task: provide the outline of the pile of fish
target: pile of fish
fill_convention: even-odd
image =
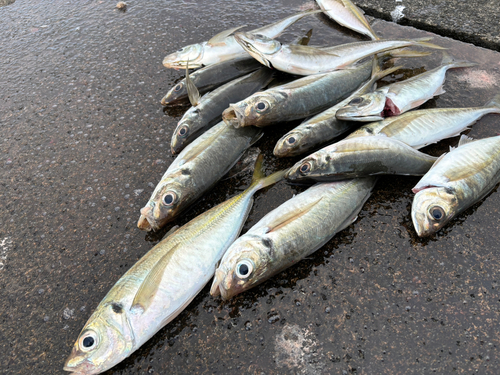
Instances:
[[[301,155],[305,156],[288,169],[276,172],[266,177],[262,173],[262,154],[257,159],[252,182],[245,191],[203,213],[180,228],[175,225],[161,241],[120,278],[99,305],[82,330],[64,367],[66,371],[82,374],[98,374],[121,362],[181,312],[213,277],[210,294],[228,299],[255,286],[314,252],[353,222],[370,196],[380,174],[424,176],[412,190],[415,194],[411,216],[418,236],[431,236],[461,212],[488,194],[500,180],[500,136],[479,140],[462,136],[457,147],[437,158],[418,151],[422,147],[459,134],[485,114],[500,113],[500,94],[483,107],[413,110],[443,91],[447,69],[471,67],[473,63],[455,60],[444,51],[441,66],[409,79],[378,88],[375,82],[401,68],[397,66],[381,70],[381,62],[394,58],[424,56],[443,48],[425,39],[380,39],[357,7],[348,0],[316,0],[321,10],[310,10],[293,15],[275,23],[247,32],[238,31],[240,27],[221,32],[206,42],[186,46],[162,60],[165,68],[186,69],[186,78],[174,86],[160,102],[164,105],[182,105],[188,100],[192,105],[179,122],[172,136],[171,151],[176,156],[140,213],[138,228],[145,230],[157,230],[174,220],[232,169],[244,155],[256,154],[251,147],[262,137],[266,126],[277,128],[283,122],[309,118],[283,136],[274,147],[274,155],[280,158]],[[303,18],[323,12],[340,24],[367,36],[372,40],[329,47],[308,46],[310,34],[288,45],[275,40],[287,27]],[[253,193],[284,178],[291,182],[312,182],[316,184],[270,212],[239,238],[240,233],[252,206]],[[349,131],[347,138],[321,148]],[[424,51],[412,51],[408,47],[423,47]],[[189,68],[201,68],[190,75]]]

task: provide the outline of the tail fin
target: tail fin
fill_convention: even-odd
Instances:
[[[488,107],[493,109],[495,113],[500,113],[500,93],[493,97],[486,105],[485,103],[485,107]]]
[[[257,159],[251,185],[247,190],[251,190],[253,192],[269,186],[274,184],[282,180],[287,170],[282,170],[274,173],[268,176],[264,176],[263,164],[263,160],[264,156],[261,154]]]
[[[441,50],[447,49],[446,47],[442,47],[432,43],[430,43],[428,42],[434,38],[430,37],[424,37],[426,38],[422,38],[412,39],[412,40],[414,43],[414,45],[436,49],[443,49]]]
[[[453,56],[446,52],[443,52],[442,65],[447,65],[448,67],[446,68],[450,69],[455,68],[470,67],[475,66],[478,64],[464,60],[456,60]]]

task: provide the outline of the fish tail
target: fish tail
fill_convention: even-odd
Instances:
[[[264,156],[261,153],[257,159],[251,185],[248,190],[256,191],[274,184],[282,180],[287,170],[282,170],[274,173],[266,177],[264,174],[263,163]]]
[[[414,44],[420,46],[435,49],[439,49],[443,50],[448,48],[444,47],[431,43],[430,44],[427,40],[433,39],[431,38],[420,38],[418,39],[414,39]]]
[[[453,57],[453,56],[446,52],[443,52],[442,65],[448,65],[448,69],[454,68],[458,68],[475,66],[478,64],[476,63],[470,62],[466,60],[458,60]]]
[[[500,93],[496,95],[484,106],[492,109],[494,113],[500,113]]]

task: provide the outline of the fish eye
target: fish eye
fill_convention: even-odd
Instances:
[[[174,89],[174,91],[178,91],[182,88],[182,84],[178,84]]]
[[[162,201],[165,206],[172,206],[175,201],[177,197],[175,193],[171,191],[169,191],[163,196]]]
[[[434,206],[429,209],[429,212],[432,218],[437,221],[441,221],[445,216],[445,212],[443,208],[439,206]]]
[[[177,52],[181,52],[185,49],[183,48],[182,48],[177,51]]]
[[[287,140],[288,143],[290,144],[294,144],[296,142],[296,138],[292,136],[290,136]]]
[[[261,113],[265,111],[269,108],[269,103],[266,101],[261,101],[256,104],[255,107],[258,113]]]
[[[348,103],[350,105],[356,105],[362,103],[364,99],[361,97],[357,97],[355,98]]]
[[[97,344],[97,336],[95,332],[91,331],[89,331],[82,336],[80,340],[80,349],[83,351],[89,351],[93,349]]]
[[[237,264],[236,269],[236,274],[240,279],[244,279],[249,277],[253,270],[253,264],[248,260],[242,260]]]
[[[308,162],[304,162],[299,169],[299,171],[303,174],[304,174],[308,173],[311,169],[311,164]]]
[[[186,125],[183,126],[179,129],[178,134],[181,137],[186,137],[188,133],[189,129],[190,128]]]

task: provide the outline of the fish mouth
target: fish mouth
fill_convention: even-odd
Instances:
[[[383,120],[384,118],[382,114],[383,113],[377,114],[357,115],[347,110],[344,110],[340,109],[336,112],[335,116],[338,120],[347,121],[370,122]]]
[[[138,228],[145,231],[150,231],[159,229],[160,227],[155,220],[151,217],[153,212],[153,208],[150,205],[143,207],[140,211],[141,214],[137,224]]]
[[[236,128],[242,127],[245,126],[245,115],[242,109],[238,107],[238,106],[234,104],[230,104],[229,108],[223,111],[222,116],[223,120],[227,125],[231,125]]]
[[[163,97],[160,102],[162,104],[160,105],[166,106],[170,103],[166,100],[166,97]]]
[[[72,375],[85,375],[98,374],[100,371],[96,368],[94,364],[87,359],[85,359],[78,355],[72,355],[77,351],[73,348],[72,352],[66,361],[63,367],[63,370],[72,373]]]
[[[178,70],[185,69],[188,63],[188,61],[174,61],[170,60],[169,56],[166,56],[162,62],[163,66],[167,68],[172,69]],[[189,61],[189,69],[197,69],[203,67],[203,65],[198,63],[195,63],[191,61]]]
[[[228,300],[236,294],[230,291],[232,278],[232,273],[227,273],[220,269],[217,269],[215,272],[214,279],[210,290],[210,294],[214,297],[220,296],[224,301]]]

